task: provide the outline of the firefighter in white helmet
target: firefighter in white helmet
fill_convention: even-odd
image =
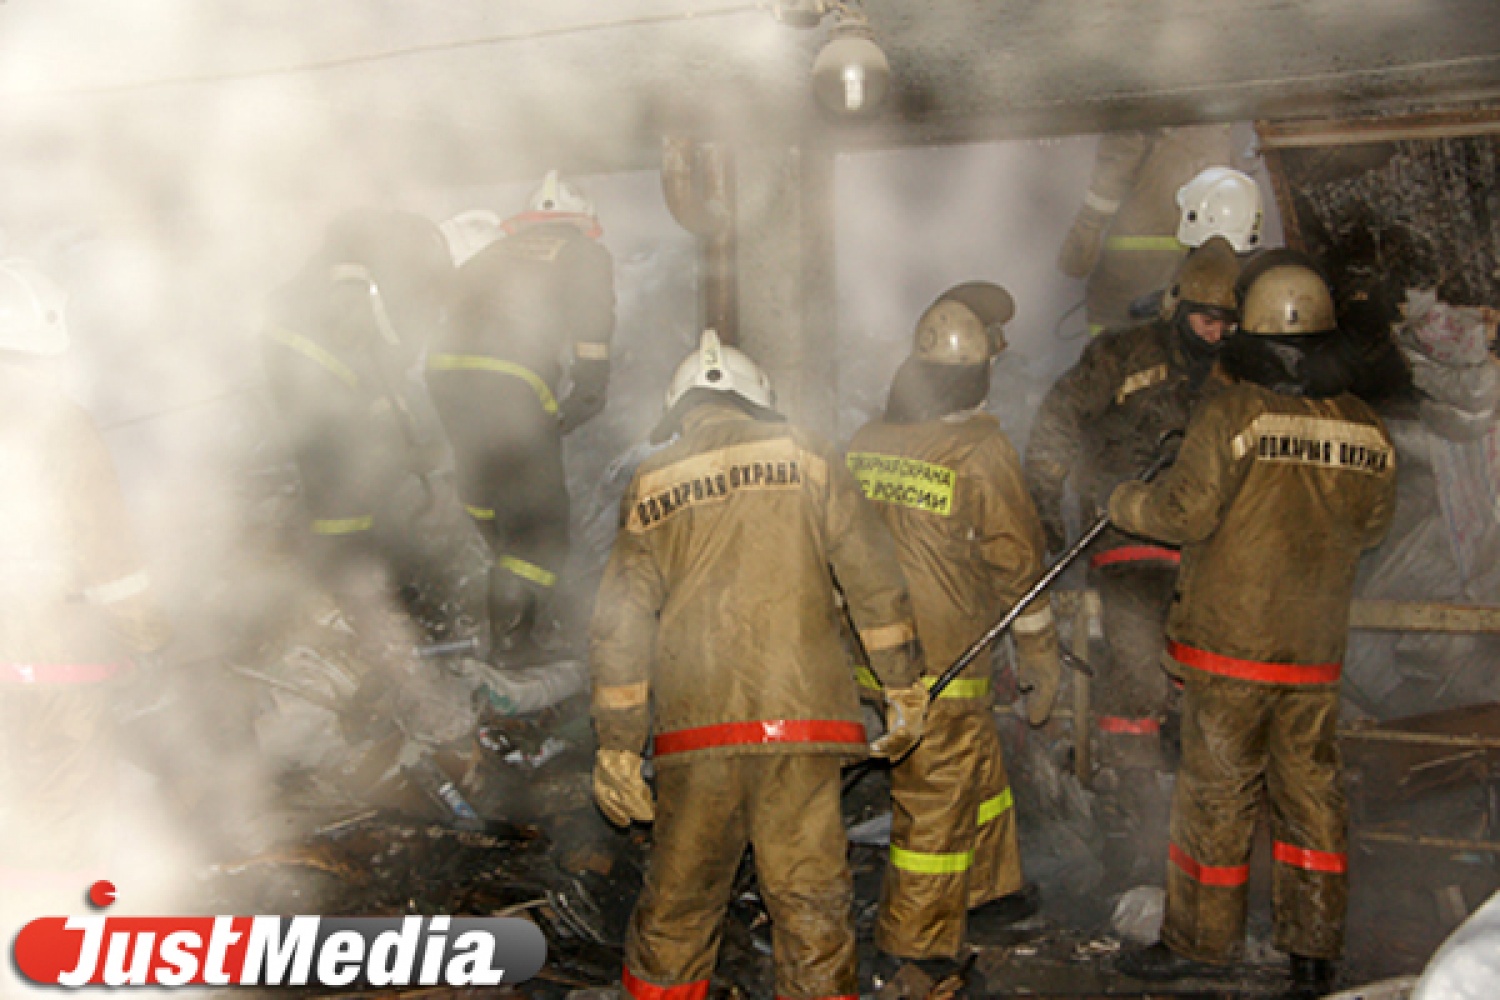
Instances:
[[[46,360],[65,352],[69,342],[64,297],[56,285],[29,261],[0,260],[0,451],[6,479],[0,499],[0,803],[0,902],[12,917],[30,917],[76,901],[80,888],[109,873],[108,834],[116,792],[113,705],[140,657],[164,647],[170,630],[155,600],[111,458],[89,414],[65,396],[47,370]]]
[[[567,618],[567,602],[553,600],[569,547],[569,502],[562,460],[562,437],[597,415],[605,407],[615,315],[614,266],[592,203],[580,187],[552,170],[528,199],[526,210],[501,224],[505,234],[470,257],[459,270],[457,295],[445,329],[428,357],[427,382],[455,452],[461,499],[488,541],[495,561],[490,578],[489,609],[492,660],[519,665],[545,657],[533,634],[543,629],[542,608]]]
[[[1259,186],[1249,175],[1233,168],[1218,166],[1205,169],[1177,191],[1176,202],[1180,213],[1177,238],[1185,247],[1195,248],[1217,235],[1227,240],[1237,255],[1245,256],[1263,248],[1261,234],[1263,215],[1262,198]]]
[[[840,810],[840,766],[869,752],[895,759],[908,752],[921,735],[926,704],[911,606],[890,539],[833,447],[776,415],[770,385],[758,364],[708,331],[673,376],[658,437],[676,438],[640,465],[625,493],[618,533],[597,599],[592,631],[593,712],[599,747],[593,783],[599,807],[616,824],[655,820],[653,858],[627,933],[623,985],[636,1000],[701,1000],[706,994],[733,879],[746,846],[753,846],[761,892],[772,917],[777,996],[797,1000],[854,996],[857,992],[851,877]],[[841,640],[834,588],[838,585],[887,696],[889,732],[868,748],[853,678]],[[640,771],[649,740],[653,741],[657,785],[654,798]]]
[[[924,312],[916,328],[912,353],[895,376],[885,414],[855,433],[846,459],[872,505],[891,531],[909,588],[928,666],[923,682],[930,684],[1028,590],[1045,567],[1045,538],[1022,476],[1020,460],[995,418],[983,411],[993,358],[1005,347],[1003,327],[1015,311],[1010,295],[997,284],[973,282],[949,290]],[[924,740],[891,773],[893,829],[875,939],[884,957],[916,960],[935,981],[952,973],[967,930],[981,936],[1035,911],[1034,891],[1023,885],[1013,801],[994,720],[989,657],[981,657],[943,691],[929,711]],[[1029,720],[1039,725],[1049,717],[1059,678],[1058,648],[1050,605],[1042,599],[1015,621],[1013,632]]]
[[[1138,299],[1164,287],[1191,245],[1178,241],[1179,211],[1173,195],[1203,169],[1232,162],[1230,127],[1221,124],[1106,134],[1100,138],[1090,185],[1058,256],[1058,267],[1063,273],[1086,281],[1087,318],[1091,335],[1132,325],[1140,318],[1131,308]]]

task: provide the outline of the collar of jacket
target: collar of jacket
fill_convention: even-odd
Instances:
[[[730,422],[747,422],[754,421],[754,417],[732,402],[726,401],[722,403],[716,402],[704,402],[695,406],[682,417],[681,424],[685,433],[710,425]]]

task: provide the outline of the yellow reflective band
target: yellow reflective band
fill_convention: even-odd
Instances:
[[[465,504],[464,508],[469,515],[478,520],[493,520],[496,516],[495,510],[491,508],[486,508]]]
[[[855,674],[858,684],[862,687],[872,691],[879,691],[883,690],[883,686],[877,677],[868,667],[861,665],[856,667]]]
[[[912,851],[891,845],[891,864],[898,869],[921,874],[949,874],[966,872],[971,866],[974,858],[973,852],[941,853],[929,853]]]
[[[574,346],[575,355],[579,360],[596,361],[608,361],[610,357],[610,347],[608,343],[578,342]]]
[[[532,387],[547,414],[557,414],[558,405],[552,392],[543,379],[534,372],[518,364],[493,357],[474,355],[437,354],[429,357],[428,370],[445,371],[468,370],[493,372],[510,375],[521,379]]]
[[[1164,381],[1169,377],[1169,370],[1167,365],[1163,363],[1134,373],[1124,379],[1115,394],[1115,402],[1117,406],[1131,395]]]
[[[990,690],[990,678],[971,679],[961,678],[953,681],[944,688],[938,698],[971,699],[984,697]],[[938,678],[929,676],[923,678],[923,682],[929,689],[935,684]]]
[[[984,825],[994,820],[1014,806],[1012,790],[1008,787],[999,795],[984,801],[980,804],[978,814],[978,825]]]
[[[1177,240],[1175,236],[1110,236],[1107,240],[1107,248],[1114,250],[1136,250],[1182,252],[1187,248]]]
[[[499,565],[511,573],[545,587],[552,587],[556,582],[556,574],[536,565],[514,557],[507,555],[499,558]]]
[[[359,379],[355,372],[325,349],[302,335],[281,327],[271,327],[267,333],[272,339],[303,355],[326,369],[352,388],[359,384]]]
[[[866,497],[874,501],[893,504],[948,517],[952,512],[954,491],[957,477],[953,469],[915,459],[867,452],[850,452],[847,457],[849,468],[859,482]]]
[[[313,524],[313,531],[317,534],[331,536],[350,534],[368,530],[373,526],[373,515],[367,515],[359,517],[336,519],[314,519]]]

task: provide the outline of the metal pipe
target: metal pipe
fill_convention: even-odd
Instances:
[[[699,272],[700,326],[716,330],[723,344],[735,344],[738,340],[738,311],[735,203],[737,195],[733,156],[723,143],[704,143],[687,137],[669,136],[663,138],[662,181],[665,200],[674,219],[699,240]]]

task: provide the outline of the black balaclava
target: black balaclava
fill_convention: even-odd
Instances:
[[[1194,312],[1207,312],[1211,311],[1194,303],[1184,302],[1177,307],[1174,326],[1179,346],[1186,361],[1190,385],[1195,389],[1201,387],[1218,358],[1229,335],[1227,327],[1225,336],[1216,343],[1209,343],[1192,330],[1189,317]]]
[[[1354,367],[1348,354],[1351,345],[1339,330],[1319,334],[1278,336],[1238,333],[1228,340],[1222,352],[1223,368],[1234,378],[1253,383],[1282,394],[1316,399],[1331,398],[1350,390],[1354,383]]]
[[[939,364],[908,358],[901,366],[893,380],[887,403],[885,419],[891,423],[908,424],[924,422],[977,407],[985,401],[990,391],[990,364],[970,365]]]

